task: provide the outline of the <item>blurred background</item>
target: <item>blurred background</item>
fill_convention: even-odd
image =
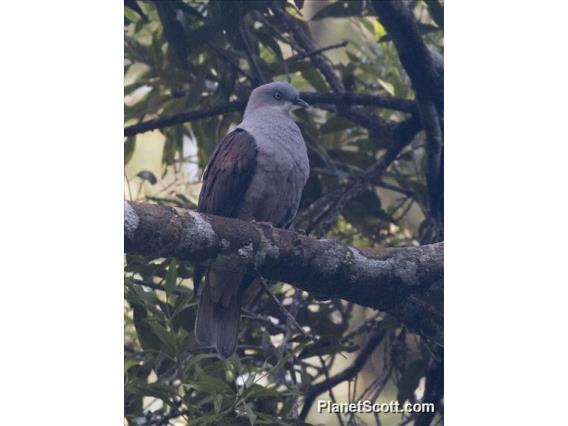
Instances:
[[[277,80],[290,81],[312,106],[307,110],[293,113],[308,146],[311,174],[294,227],[316,237],[325,237],[348,245],[367,248],[418,245],[443,239],[443,222],[434,205],[429,170],[427,137],[422,129],[413,84],[400,61],[399,53],[371,1],[124,1],[125,94],[124,189],[126,199],[195,209],[203,170],[217,142],[240,121],[250,90],[261,83]],[[192,281],[193,265],[173,260],[125,256],[125,423],[135,425],[175,424],[212,425],[297,424],[354,425],[443,424],[443,335],[409,328],[393,316],[339,300],[309,294],[284,283],[269,283],[277,302],[264,290],[249,295],[242,322],[237,354],[225,362],[196,344],[193,333],[196,304]],[[415,414],[338,414],[317,412],[317,399],[341,402],[368,400],[380,402],[436,401],[436,416]],[[415,20],[415,27],[435,59],[443,63],[443,1],[399,1]],[[331,207],[334,201],[355,184],[362,188],[338,210]],[[429,293],[427,303],[442,313],[442,288]]]

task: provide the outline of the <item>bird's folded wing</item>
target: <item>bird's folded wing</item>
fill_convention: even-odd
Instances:
[[[217,145],[203,176],[203,184],[198,203],[198,211],[228,217],[235,217],[244,199],[256,169],[256,161],[258,149],[253,136],[243,129],[236,129],[231,132]]]

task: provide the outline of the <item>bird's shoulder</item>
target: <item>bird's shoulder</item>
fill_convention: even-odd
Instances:
[[[245,129],[237,128],[226,135],[216,147],[205,170],[203,177],[203,183],[199,198],[198,211],[224,216],[233,217],[241,204],[255,172],[258,149],[254,136]]]

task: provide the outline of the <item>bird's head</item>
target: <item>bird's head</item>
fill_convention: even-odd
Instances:
[[[310,106],[305,101],[301,99],[299,91],[293,86],[286,82],[272,82],[258,87],[253,90],[249,98],[245,114],[250,113],[260,108],[267,108],[279,110],[287,113],[299,107],[306,107]]]

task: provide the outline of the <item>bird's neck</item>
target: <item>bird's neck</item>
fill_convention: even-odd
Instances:
[[[298,143],[298,141],[303,141],[299,128],[289,114],[281,108],[263,108],[258,110],[246,113],[242,122],[237,126],[252,134],[255,138],[257,143],[265,143],[261,141],[269,141],[283,143],[287,141],[294,144]]]
[[[290,110],[284,107],[276,106],[262,107],[258,107],[254,105],[249,104],[246,108],[244,113],[243,122],[248,121],[257,120],[284,119],[291,119],[290,114]]]

